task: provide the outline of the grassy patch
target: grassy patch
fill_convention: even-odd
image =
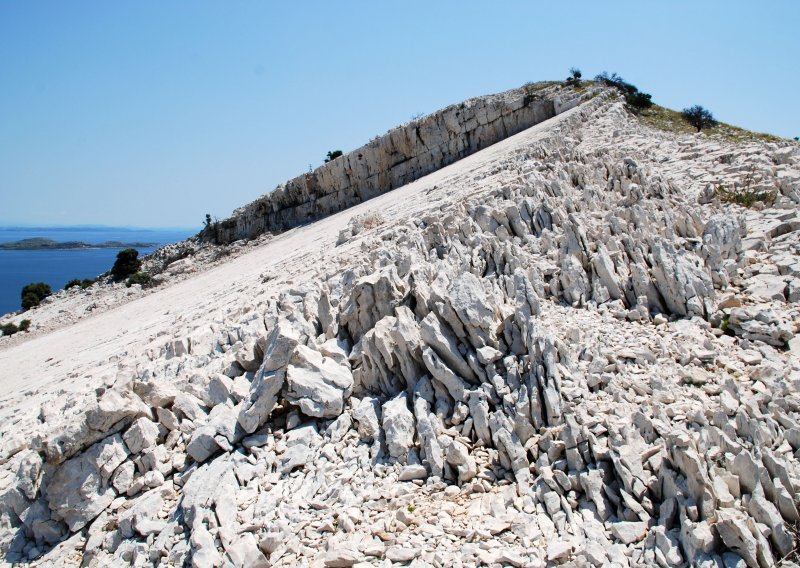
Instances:
[[[524,89],[526,93],[534,93],[545,89],[552,86],[562,84],[558,81],[543,81],[541,82],[529,82],[523,85],[522,89]]]
[[[638,116],[641,122],[652,128],[682,134],[693,134],[697,132],[682,116],[680,112],[656,105],[654,105],[649,109],[641,111]],[[702,130],[706,135],[712,137],[716,136],[730,142],[743,143],[758,140],[772,142],[786,141],[782,138],[771,134],[753,132],[731,125],[719,122],[716,126]]]
[[[745,207],[752,207],[755,203],[760,202],[771,204],[777,198],[777,192],[774,190],[762,189],[755,185],[755,170],[753,166],[740,184],[736,184],[727,187],[721,184],[716,187],[716,191],[722,202],[733,203]]]

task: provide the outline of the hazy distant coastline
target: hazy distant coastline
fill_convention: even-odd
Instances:
[[[92,244],[81,241],[71,241],[59,242],[51,239],[35,237],[10,242],[0,243],[0,250],[70,250],[87,249],[110,248],[153,248],[158,246],[158,243],[135,242],[107,241]]]

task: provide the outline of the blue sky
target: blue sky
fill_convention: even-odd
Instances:
[[[614,71],[653,96],[655,102],[676,109],[700,103],[721,120],[750,129],[791,137],[800,135],[800,114],[797,110],[800,4],[794,0],[763,2],[728,1],[574,2],[566,3],[439,1],[405,2],[109,2],[0,0],[0,224],[96,224],[159,227],[199,227],[206,213],[221,218],[280,183],[320,164],[329,149],[351,150],[418,113],[427,113],[472,96],[502,91],[530,81],[560,79],[575,65],[589,78],[602,70]]]

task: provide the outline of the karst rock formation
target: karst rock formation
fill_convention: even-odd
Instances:
[[[392,565],[433,566],[648,566],[761,567],[794,564],[800,519],[800,260],[800,145],[790,141],[740,140],[650,129],[631,113],[613,89],[536,84],[498,95],[479,97],[412,121],[241,208],[191,241],[196,253],[165,269],[160,286],[146,293],[137,290],[92,314],[103,293],[75,291],[47,302],[31,316],[81,307],[81,317],[0,346],[0,556],[9,564],[49,566],[169,566],[228,567]],[[749,208],[720,199],[719,186],[769,192],[775,199]]]

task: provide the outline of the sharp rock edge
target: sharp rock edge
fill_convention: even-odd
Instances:
[[[419,214],[366,227],[356,218],[312,278],[231,296],[226,317],[185,323],[158,352],[128,354],[119,360],[119,374],[96,392],[56,396],[36,414],[20,410],[1,436],[0,541],[5,561],[54,566],[350,566],[356,564],[570,566],[773,566],[794,553],[800,483],[800,365],[796,338],[800,284],[799,164],[797,146],[758,142],[736,145],[700,136],[679,136],[645,129],[610,95],[601,95],[552,120],[534,142],[513,145],[486,165],[452,174],[445,186],[428,188]],[[772,207],[748,210],[715,201],[710,182],[732,183],[755,170],[759,184],[779,194]]]

